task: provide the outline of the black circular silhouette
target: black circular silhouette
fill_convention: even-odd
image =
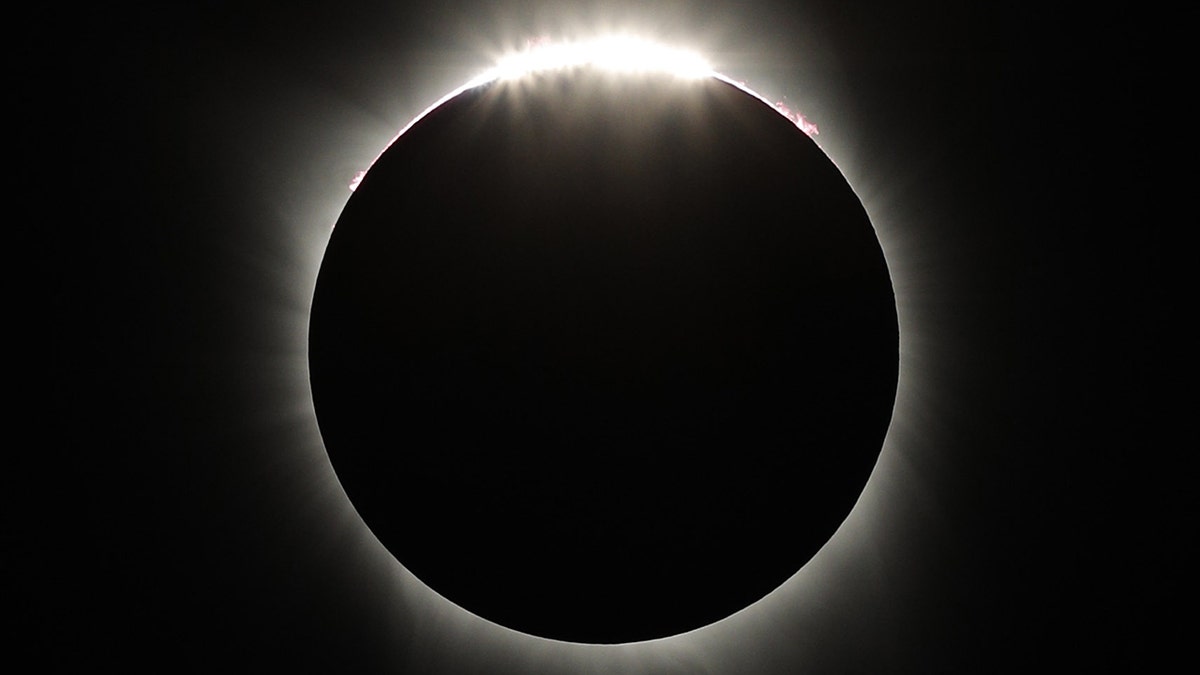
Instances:
[[[574,642],[615,643],[670,636],[719,620],[765,596],[811,559],[849,513],[874,465],[890,420],[898,374],[898,334],[894,295],[881,249],[861,203],[831,161],[793,124],[756,98],[719,79],[680,80],[664,75],[618,75],[578,68],[483,85],[455,96],[421,119],[381,156],[348,202],[332,234],[318,277],[310,324],[311,385],[319,426],[335,471],[366,524],[403,565],[445,598],[485,618],[523,632]]]

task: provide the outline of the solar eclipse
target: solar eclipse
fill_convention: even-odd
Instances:
[[[313,302],[309,357],[316,414],[334,469],[369,528],[401,563],[451,602],[517,631],[573,642],[620,643],[672,636],[718,621],[756,602],[789,578],[822,547],[852,508],[875,463],[892,414],[898,369],[897,318],[887,266],[865,210],[841,174],[798,124],[751,93],[705,70],[701,61],[619,40],[617,50],[561,49],[525,68],[506,65],[444,100],[403,132],[365,175],[338,221],[323,260]]]

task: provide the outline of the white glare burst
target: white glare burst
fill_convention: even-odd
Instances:
[[[685,79],[715,78],[732,85],[757,98],[788,119],[808,136],[819,134],[817,125],[783,103],[770,101],[741,82],[716,72],[705,58],[693,51],[671,47],[660,43],[628,35],[611,35],[580,42],[552,42],[546,38],[529,39],[524,50],[504,55],[497,60],[496,64],[436,101],[402,128],[385,148],[390,146],[411,127],[433,110],[464,91],[498,80],[514,80],[537,73],[586,66],[617,73],[662,73]],[[355,175],[348,187],[354,192],[368,170],[362,170]]]
[[[553,43],[543,38],[528,41],[526,50],[501,57],[496,65],[476,78],[478,84],[498,79],[516,79],[532,73],[583,66],[595,67],[615,72],[650,72],[671,74],[681,78],[696,79],[713,75],[713,70],[709,63],[697,53],[674,48],[631,36],[613,35],[587,41]]]

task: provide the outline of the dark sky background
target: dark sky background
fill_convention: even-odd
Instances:
[[[1177,248],[1162,225],[1164,166],[1145,149],[1171,142],[1153,126],[1164,95],[1145,86],[1152,32],[1130,14],[1087,15],[1044,8],[974,9],[967,3],[762,2],[320,4],[296,10],[277,3],[219,3],[151,11],[110,7],[48,18],[15,43],[27,64],[19,80],[21,126],[9,127],[24,162],[16,261],[20,346],[14,354],[21,394],[8,447],[19,468],[6,475],[5,604],[19,642],[47,667],[111,663],[133,670],[454,673],[999,672],[1043,663],[1072,670],[1121,670],[1163,657],[1184,638],[1183,627],[1168,620],[1186,566],[1178,553],[1195,538],[1182,463],[1183,447],[1168,430],[1183,410],[1158,388],[1187,381],[1166,343],[1173,273],[1159,250]],[[568,35],[594,25],[632,28],[696,46],[723,72],[803,112],[868,208],[891,266],[901,319],[901,387],[891,433],[863,499],[824,555],[758,607],[710,630],[659,643],[605,649],[530,640],[468,617],[432,597],[365,534],[326,463],[306,391],[305,320],[322,248],[354,177],[410,118],[528,36]]]

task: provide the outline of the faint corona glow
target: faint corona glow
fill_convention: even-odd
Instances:
[[[525,49],[500,56],[496,64],[440,98],[405,125],[385,147],[385,151],[410,128],[432,111],[464,91],[496,81],[511,81],[539,73],[582,67],[593,67],[619,74],[634,74],[647,73],[668,74],[683,79],[715,78],[736,87],[760,100],[789,120],[806,135],[813,136],[819,134],[818,127],[799,112],[781,102],[772,102],[740,82],[716,72],[705,58],[693,51],[676,48],[652,41],[627,35],[613,35],[580,42],[553,42],[543,37],[527,40]],[[347,187],[354,192],[370,168],[356,173]]]

